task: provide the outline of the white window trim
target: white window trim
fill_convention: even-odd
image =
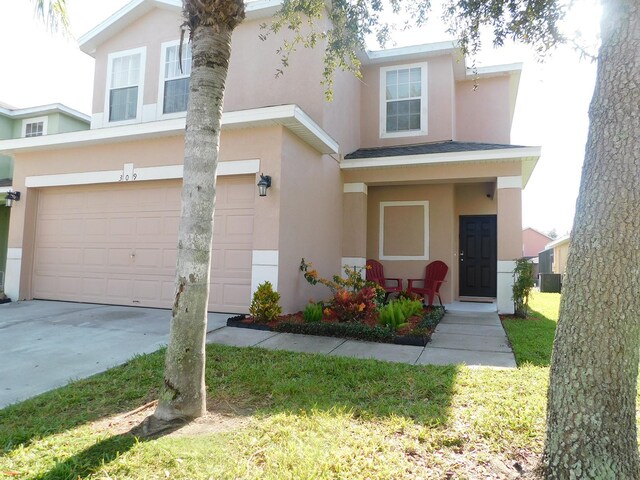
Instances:
[[[379,260],[423,260],[429,260],[429,201],[392,201],[390,202],[380,202],[379,223]],[[384,256],[384,209],[389,206],[391,207],[404,206],[423,206],[424,222],[424,255],[418,256]]]
[[[47,115],[42,117],[30,118],[22,120],[22,137],[25,138],[26,136],[26,130],[27,124],[37,123],[42,122],[43,124],[43,136],[47,135],[48,123],[48,119]],[[29,137],[32,138],[34,137]]]
[[[419,63],[389,66],[380,68],[380,73],[379,118],[379,134],[380,138],[397,138],[406,137],[423,136],[428,134],[428,75],[427,62]],[[410,68],[418,68],[422,68],[421,76],[422,86],[420,126],[420,130],[416,130],[397,132],[386,132],[386,74],[389,71]]]
[[[163,113],[164,109],[164,91],[165,83],[164,72],[166,56],[166,51],[168,47],[175,46],[180,44],[180,40],[173,40],[175,41],[163,42],[161,45],[161,53],[159,73],[158,95],[157,104],[156,118],[161,119],[181,118],[186,117],[186,110],[183,112],[176,112],[167,114]],[[188,38],[183,41],[188,43]]]
[[[106,86],[104,103],[103,124],[111,126],[133,124],[142,122],[142,111],[144,92],[145,77],[146,57],[146,47],[140,47],[138,48],[116,52],[109,54],[107,61],[107,71]],[[138,98],[136,116],[134,119],[118,121],[109,121],[110,113],[109,106],[112,72],[113,59],[136,54],[140,54],[140,67],[138,87]]]

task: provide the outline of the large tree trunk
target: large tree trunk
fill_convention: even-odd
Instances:
[[[169,344],[167,349],[163,388],[154,417],[164,421],[195,418],[206,413],[206,393],[204,380],[207,309],[209,293],[212,233],[215,198],[215,178],[218,156],[224,91],[231,51],[231,33],[244,16],[244,6],[241,0],[200,0],[196,2],[185,0],[183,6],[191,33],[192,49],[192,67],[186,123],[184,169],[181,218],[179,230],[176,287]]]
[[[590,109],[590,125],[567,271],[553,353],[548,401],[547,430],[542,467],[546,479],[640,479],[635,410],[640,338],[640,4],[635,0],[609,0],[604,3],[602,26],[602,45],[599,53],[597,81]]]

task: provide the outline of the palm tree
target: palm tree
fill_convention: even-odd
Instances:
[[[66,0],[33,0],[35,8],[36,17],[43,21],[51,31],[57,31],[62,30],[63,33],[70,34]]]
[[[201,417],[206,411],[206,398],[204,377],[205,357],[205,344],[211,256],[212,228],[216,192],[215,177],[218,158],[223,100],[231,50],[231,38],[233,30],[245,17],[244,0],[183,0],[183,13],[192,46],[192,66],[186,123],[184,169],[181,218],[179,230],[175,298],[173,306],[170,337],[166,358],[163,388],[154,417],[162,421],[169,421]]]

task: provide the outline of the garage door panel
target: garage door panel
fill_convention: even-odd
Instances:
[[[107,250],[103,248],[85,248],[82,252],[83,264],[88,267],[103,266],[106,264],[107,254]]]
[[[106,281],[104,278],[98,278],[84,277],[82,282],[83,294],[91,299],[97,295],[101,295],[105,291]]]
[[[176,248],[179,219],[181,181],[158,181],[108,185],[51,188],[40,190],[33,275],[33,293],[35,298],[68,300],[171,308],[175,287]],[[250,303],[251,259],[253,236],[253,208],[255,189],[253,176],[219,178],[212,263],[212,291],[208,309],[215,311],[246,312]]]

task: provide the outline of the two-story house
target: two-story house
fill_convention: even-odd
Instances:
[[[89,129],[90,117],[61,104],[57,104],[18,109],[7,104],[0,102],[0,140],[28,138]],[[6,194],[13,191],[13,156],[0,154],[0,292],[4,287],[6,272],[9,223],[11,209],[7,207],[12,203],[6,201]]]
[[[317,287],[310,287],[298,272],[301,258],[309,260],[326,277],[340,272],[342,265],[363,265],[368,257],[382,261],[388,277],[420,278],[428,262],[442,259],[451,269],[441,293],[445,302],[472,297],[495,298],[501,311],[510,312],[513,260],[522,255],[521,194],[540,154],[539,147],[510,146],[510,132],[521,69],[520,64],[469,70],[454,43],[449,42],[361,53],[363,80],[341,71],[336,74],[333,102],[326,102],[322,85],[323,48],[297,51],[282,78],[274,78],[280,59],[275,52],[286,33],[259,41],[260,25],[277,11],[279,0],[247,1],[247,18],[233,34],[232,55],[225,98],[215,212],[210,311],[247,312],[253,289],[268,279],[281,294],[284,311],[297,311],[311,298],[323,297]],[[183,46],[184,70],[178,67],[180,0],[135,0],[80,38],[80,48],[96,60],[91,130],[0,142],[0,152],[14,158],[13,188],[23,193],[13,208],[8,244],[15,253],[6,284],[14,299],[40,298],[169,308],[173,296],[190,52],[188,45]],[[264,198],[258,195],[260,172],[271,177],[272,183]]]

